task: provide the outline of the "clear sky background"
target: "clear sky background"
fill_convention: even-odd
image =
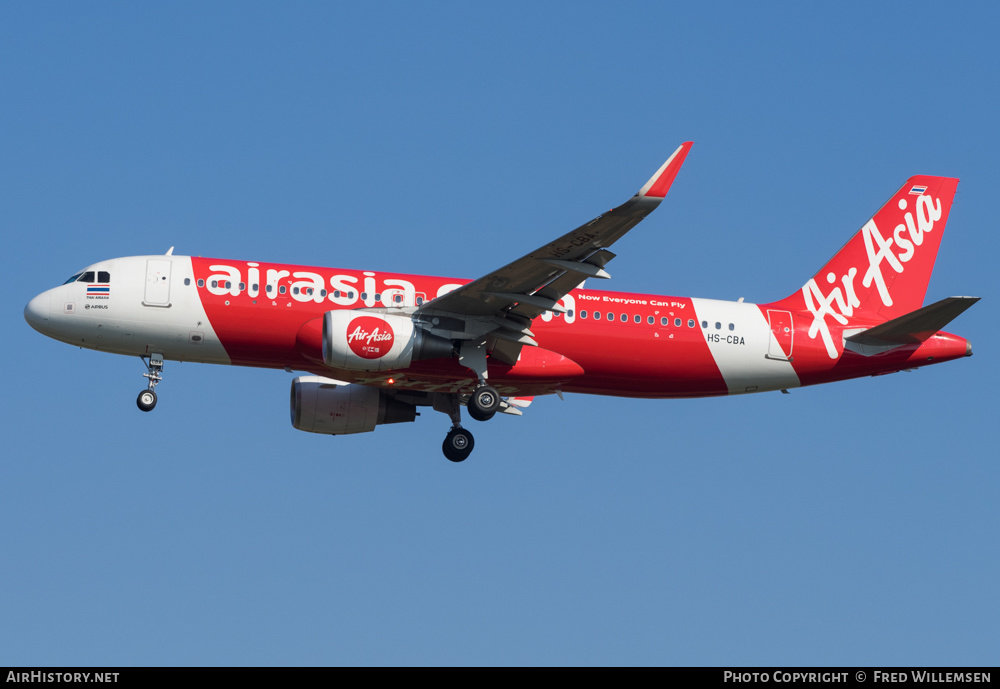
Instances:
[[[331,3],[6,3],[0,4],[0,227],[9,288],[3,310],[0,487],[0,665],[285,664],[997,664],[1000,645],[997,412],[998,358],[997,222],[1000,11],[995,4],[887,3]],[[288,422],[289,373],[168,362],[154,414],[135,409],[144,369],[139,360],[72,348],[35,333],[21,317],[28,299],[100,258],[163,252],[474,278],[520,256],[627,199],[685,139],[696,142],[665,204],[617,245],[609,289],[764,302],[784,297],[802,285],[911,174],[962,178],[926,300],[966,294],[985,298],[948,328],[972,340],[975,357],[918,371],[779,393],[709,400],[648,401],[580,396],[538,398],[525,415],[472,424],[477,448],[467,463],[453,466],[440,455],[448,418],[428,410],[415,422],[342,438],[299,433]]]

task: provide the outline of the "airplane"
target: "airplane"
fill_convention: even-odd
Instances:
[[[333,435],[372,432],[379,425],[414,421],[421,406],[449,415],[452,425],[441,447],[448,460],[463,462],[474,449],[474,436],[461,424],[463,406],[472,420],[487,421],[498,413],[520,416],[536,395],[575,393],[643,398],[687,398],[765,392],[914,369],[972,355],[969,341],[941,330],[979,298],[951,297],[922,306],[959,179],[933,176],[912,176],[817,273],[787,298],[764,304],[594,290],[586,282],[609,278],[610,247],[659,205],[672,185],[693,143],[683,143],[631,199],[521,258],[475,280],[172,255],[146,255],[100,261],[73,274],[66,282],[31,299],[23,311],[26,322],[44,335],[78,347],[141,357],[148,383],[136,399],[139,410],[152,411],[166,360],[260,367],[302,372],[291,384],[290,413],[295,429]]]

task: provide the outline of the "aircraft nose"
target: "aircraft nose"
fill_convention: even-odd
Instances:
[[[48,326],[49,322],[49,317],[51,296],[48,291],[33,298],[26,306],[24,310],[24,317],[27,323],[37,331],[44,333]]]

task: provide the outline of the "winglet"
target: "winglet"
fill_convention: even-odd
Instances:
[[[664,198],[669,190],[693,143],[694,142],[686,142],[681,145],[639,191],[637,195],[643,197]]]

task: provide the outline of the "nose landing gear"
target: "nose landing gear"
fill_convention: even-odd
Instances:
[[[142,375],[148,379],[148,388],[140,392],[137,398],[136,402],[139,409],[144,412],[152,411],[156,405],[157,397],[154,388],[162,381],[163,359],[162,354],[154,353],[148,357],[148,362],[146,357],[140,357],[147,368],[147,373]]]

